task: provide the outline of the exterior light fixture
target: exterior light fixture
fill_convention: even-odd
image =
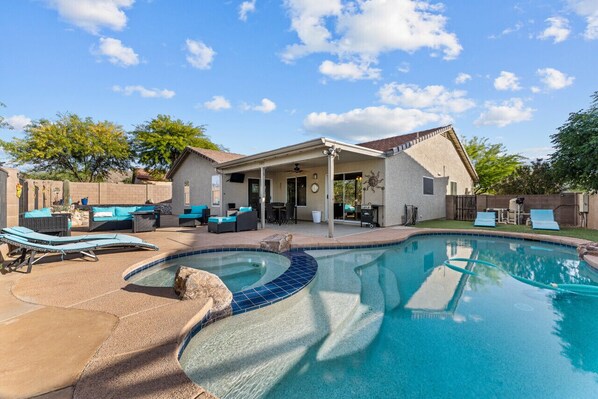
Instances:
[[[313,176],[312,176],[314,180],[317,180],[318,178],[318,174],[316,173],[314,173]]]

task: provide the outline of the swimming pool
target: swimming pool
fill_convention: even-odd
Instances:
[[[543,283],[562,283],[598,285],[598,273],[579,260],[572,248],[523,240],[452,235],[417,236],[395,246],[367,249],[308,251],[320,265],[315,279],[302,296],[247,313],[222,320],[203,329],[189,343],[179,360],[190,378],[221,398],[368,397],[472,397],[545,398],[594,397],[598,389],[598,298],[544,289],[516,279],[510,274]],[[443,265],[444,260],[456,257],[484,260],[496,264],[498,268],[472,263],[465,266],[472,274],[459,272]]]
[[[178,257],[158,264],[133,275],[128,281],[138,285],[157,287],[172,287],[177,270],[181,266],[186,266],[210,272],[220,277],[223,282],[232,293],[260,286],[277,278],[289,268],[290,260],[282,255],[259,251],[229,251],[223,252],[217,251]]]

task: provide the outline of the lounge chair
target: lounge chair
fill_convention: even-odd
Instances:
[[[33,265],[43,258],[48,255],[61,255],[61,259],[67,254],[77,253],[86,258],[97,261],[98,259],[94,252],[99,249],[110,248],[118,248],[129,247],[158,250],[157,246],[146,242],[136,237],[128,236],[124,235],[118,238],[93,240],[56,245],[43,244],[30,241],[24,238],[8,234],[0,235],[0,242],[16,247],[20,254],[17,259],[2,267],[11,270],[16,270],[27,265],[27,274],[31,271]],[[36,258],[39,253],[43,255]]]
[[[554,214],[552,209],[530,209],[530,217],[533,230],[539,229],[546,230],[560,230],[558,223],[554,219]]]
[[[478,212],[476,218],[474,222],[474,226],[483,227],[496,227],[496,223],[495,218],[496,216],[494,212]]]
[[[90,234],[74,236],[55,236],[37,232],[22,226],[15,226],[15,227],[2,228],[2,233],[20,237],[29,241],[34,242],[53,245],[73,243],[104,239],[121,239],[126,241],[131,236],[122,234]]]

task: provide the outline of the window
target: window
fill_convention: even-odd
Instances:
[[[457,195],[457,182],[452,182],[451,180],[450,185],[450,195]]]
[[[190,205],[190,183],[189,181],[185,181],[184,188],[184,204],[186,205]]]
[[[221,205],[220,200],[221,202],[221,176],[219,175],[213,175],[212,177],[212,181],[211,198],[212,206],[216,207],[220,207]]]
[[[307,190],[307,176],[301,176],[303,177],[289,178],[287,180],[287,201],[297,206],[306,206]]]
[[[426,195],[433,195],[434,193],[434,179],[429,177],[423,177],[423,194]]]

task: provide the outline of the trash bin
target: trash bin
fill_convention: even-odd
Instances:
[[[321,216],[322,212],[320,211],[312,211],[313,224],[314,223],[320,223],[321,221]]]

